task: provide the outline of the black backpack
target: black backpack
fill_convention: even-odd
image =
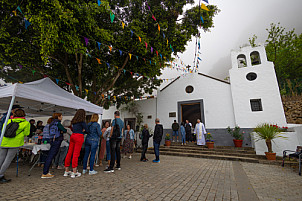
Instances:
[[[19,127],[19,122],[15,122],[11,121],[12,122],[8,124],[6,128],[6,130],[4,134],[4,137],[11,138],[12,138],[16,137],[17,133],[16,133]],[[22,132],[21,130],[20,134]]]
[[[111,139],[116,140],[119,136],[120,138],[121,133],[120,135],[120,129],[119,125],[118,125],[116,120],[115,119],[115,124],[113,128],[113,132],[111,138]]]

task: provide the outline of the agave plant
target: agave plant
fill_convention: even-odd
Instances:
[[[254,129],[254,133],[255,131],[256,135],[254,135],[256,139],[256,141],[263,140],[265,140],[268,150],[269,153],[273,153],[272,148],[272,141],[277,138],[284,138],[286,139],[287,137],[282,136],[282,131],[277,125],[273,125],[266,123],[264,123],[259,125],[255,128]]]

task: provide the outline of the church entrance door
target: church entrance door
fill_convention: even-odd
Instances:
[[[198,100],[194,101],[178,102],[178,111],[179,116],[178,121],[180,122],[184,122],[188,119],[191,124],[192,122],[192,125],[195,129],[195,125],[197,121],[197,119],[201,119],[202,122],[206,122],[204,120],[204,115],[203,100]]]

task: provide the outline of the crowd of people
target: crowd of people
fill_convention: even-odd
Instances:
[[[187,142],[193,142],[198,144],[196,145],[205,145],[206,141],[205,137],[206,133],[205,127],[203,123],[202,123],[200,119],[197,119],[197,122],[194,129],[188,119],[186,122],[181,122],[181,123],[180,127],[176,120],[174,120],[174,122],[172,125],[172,141],[175,142],[181,142],[183,146],[187,144]],[[180,130],[181,135],[179,138],[179,128]],[[181,138],[181,140],[178,139]]]
[[[4,177],[4,173],[10,165],[15,156],[18,151],[24,144],[25,139],[29,137],[33,138],[37,135],[42,144],[50,143],[50,147],[49,151],[42,151],[40,162],[43,166],[42,179],[55,177],[50,172],[50,168],[65,169],[63,176],[68,177],[75,178],[87,173],[90,175],[98,174],[94,167],[97,166],[102,166],[102,160],[105,159],[109,162],[104,172],[111,173],[117,170],[121,170],[121,154],[131,159],[133,153],[135,132],[129,124],[124,131],[124,122],[121,120],[119,111],[114,112],[114,118],[112,122],[105,122],[103,129],[98,122],[99,118],[99,114],[93,114],[88,124],[86,122],[86,113],[83,109],[79,109],[71,120],[65,120],[61,123],[63,119],[62,113],[54,113],[48,120],[44,127],[42,121],[38,121],[36,125],[34,119],[27,121],[25,111],[19,105],[14,105],[10,115],[0,148],[0,183],[6,183],[11,180]],[[149,138],[153,136],[153,142],[154,146],[155,158],[152,162],[156,163],[160,163],[159,154],[159,149],[163,134],[163,127],[160,123],[160,121],[157,117],[155,124],[154,136],[149,133],[148,125],[145,124],[140,136],[143,148],[140,161],[147,162],[146,153],[148,146]],[[82,151],[84,153],[82,160],[83,168],[82,174],[78,170],[79,160]],[[6,118],[7,114],[4,114],[1,119],[0,129],[2,130],[3,125]],[[123,141],[122,154],[120,147]],[[97,157],[98,155],[99,163],[96,162]]]

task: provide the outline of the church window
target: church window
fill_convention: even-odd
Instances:
[[[239,68],[246,67],[247,67],[246,56],[242,54],[240,54],[240,56],[239,54],[237,58],[238,66]]]
[[[261,64],[261,62],[259,52],[255,51],[253,51],[250,55],[251,60],[252,64],[253,65],[257,65]]]
[[[251,99],[250,102],[251,106],[251,110],[254,112],[261,111],[263,111],[262,106],[262,104],[261,99]]]
[[[256,79],[257,78],[257,74],[252,72],[251,72],[247,74],[246,77],[247,80],[252,81]]]
[[[189,86],[191,85],[187,86],[185,90],[187,94],[188,93],[192,93],[194,90],[193,86]]]

